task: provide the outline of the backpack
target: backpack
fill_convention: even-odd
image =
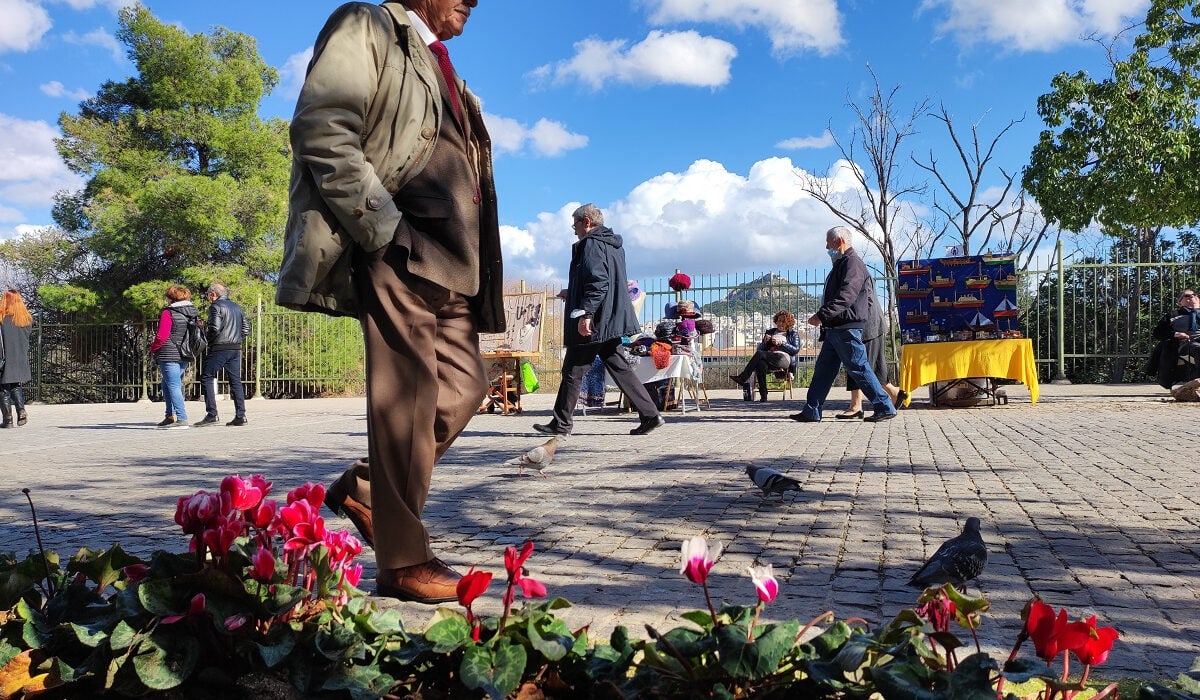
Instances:
[[[185,358],[201,359],[206,352],[208,344],[204,328],[200,325],[198,316],[188,316],[180,313],[186,320],[186,328],[183,336],[177,344],[180,355]]]

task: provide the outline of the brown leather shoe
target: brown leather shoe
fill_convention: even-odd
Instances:
[[[376,596],[386,597],[426,604],[431,604],[456,601],[457,597],[456,587],[461,575],[451,569],[437,557],[427,562],[403,568],[380,570],[377,575]]]
[[[339,479],[328,488],[325,495],[324,503],[333,513],[343,515],[349,519],[362,537],[366,544],[373,546],[373,521],[370,507],[360,502],[347,494],[343,486],[343,480]]]

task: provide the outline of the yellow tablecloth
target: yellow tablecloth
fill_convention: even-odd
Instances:
[[[1040,395],[1033,349],[1031,339],[1005,339],[915,344],[907,344],[902,347],[899,382],[900,388],[911,394],[917,387],[936,381],[945,381],[973,377],[1000,377],[1020,381],[1029,388],[1032,403],[1036,403]]]

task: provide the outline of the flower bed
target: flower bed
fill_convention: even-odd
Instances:
[[[178,500],[175,521],[190,538],[187,553],[156,552],[147,562],[116,547],[103,551],[81,550],[63,565],[57,554],[0,555],[0,700],[39,697],[161,696],[203,688],[239,697],[266,683],[287,684],[303,697],[520,697],[599,698],[772,697],[1001,698],[1014,691],[1045,700],[1113,696],[1116,686],[1088,689],[1091,668],[1104,662],[1117,638],[1117,630],[1098,626],[1095,617],[1078,621],[1035,598],[1023,611],[1024,626],[1003,666],[979,649],[976,632],[989,605],[985,599],[967,597],[949,585],[925,590],[914,604],[877,630],[858,619],[838,620],[831,611],[808,621],[758,622],[762,612],[780,590],[770,565],[748,569],[756,603],[715,608],[707,587],[722,546],[694,536],[682,544],[680,573],[701,587],[707,609],[681,615],[689,624],[663,632],[646,625],[644,639],[619,626],[606,641],[590,640],[587,629],[572,630],[554,613],[570,605],[527,574],[535,543],[505,549],[501,615],[477,616],[473,604],[492,587],[494,573],[471,568],[457,586],[461,609],[439,608],[423,632],[406,629],[396,611],[379,608],[357,588],[363,567],[353,561],[363,548],[350,533],[327,531],[319,510],[325,494],[322,486],[308,483],[288,493],[283,506],[267,498],[273,486],[260,476],[230,477],[214,492],[202,491]],[[1033,659],[1018,654],[1032,640]]]

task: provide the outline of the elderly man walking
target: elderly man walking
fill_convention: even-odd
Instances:
[[[359,461],[328,489],[325,505],[348,516],[376,551],[378,595],[423,603],[454,601],[460,575],[435,556],[422,516],[434,467],[475,414],[488,385],[477,333],[504,331],[501,253],[491,146],[478,100],[456,74],[444,42],[461,34],[478,0],[407,0],[374,4],[351,2],[335,10],[318,36],[290,128],[293,161],[288,228],[276,300],[283,306],[358,317],[362,323],[366,354],[368,462]]]
[[[799,422],[817,422],[821,420],[821,410],[840,367],[845,364],[846,370],[874,407],[874,413],[864,419],[867,423],[888,420],[896,416],[896,408],[869,365],[862,335],[869,316],[869,292],[867,288],[871,281],[864,263],[852,246],[854,233],[847,227],[835,226],[826,233],[826,250],[833,261],[833,266],[826,280],[821,307],[807,322],[813,326],[820,326],[823,343],[814,364],[814,372],[802,411],[788,417]]]
[[[626,265],[622,238],[605,225],[602,211],[593,204],[584,204],[573,212],[573,230],[578,240],[573,245],[566,296],[568,320],[564,324],[564,342],[566,353],[562,367],[562,377],[551,422],[532,426],[538,431],[549,434],[568,435],[572,430],[574,413],[583,380],[597,355],[640,416],[639,425],[629,431],[633,435],[644,435],[666,423],[620,349],[622,336],[638,332],[638,322],[627,290]]]
[[[205,330],[208,343],[208,353],[204,360],[201,378],[201,385],[206,408],[206,416],[193,427],[205,427],[220,422],[216,401],[216,376],[221,369],[225,369],[230,386],[230,391],[235,407],[235,417],[226,426],[245,426],[247,422],[244,389],[241,378],[242,345],[252,329],[242,307],[230,299],[228,287],[215,282],[207,290],[205,295],[209,305]]]

